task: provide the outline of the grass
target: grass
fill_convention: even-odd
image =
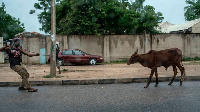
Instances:
[[[69,70],[67,69],[62,69],[61,71],[65,72]]]
[[[120,64],[127,63],[128,59],[124,59],[122,60],[118,60],[109,62],[105,62],[102,64]]]
[[[49,74],[44,76],[42,77],[44,78],[51,78],[51,75]]]
[[[183,56],[182,61],[200,61],[200,57],[191,58],[189,57],[184,57]]]
[[[52,78],[50,74],[43,76],[43,78]],[[57,76],[54,78],[61,78],[65,76],[63,76]]]
[[[56,76],[56,78],[61,78],[65,76],[63,76]]]

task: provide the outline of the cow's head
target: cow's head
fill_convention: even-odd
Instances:
[[[138,49],[137,49],[133,55],[132,55],[127,63],[127,65],[133,64],[137,62],[139,58]]]

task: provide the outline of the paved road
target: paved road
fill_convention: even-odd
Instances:
[[[146,83],[117,84],[99,85],[84,85],[50,86],[42,86],[34,87],[40,90],[36,93],[29,93],[26,91],[17,91],[17,87],[0,87],[0,111],[3,112],[48,112],[109,112],[200,112],[200,82],[192,82],[184,82],[182,87],[179,86],[179,82],[174,82],[172,86],[167,86],[168,82],[160,82],[159,87],[154,87],[155,82],[150,85],[147,89],[143,88]]]

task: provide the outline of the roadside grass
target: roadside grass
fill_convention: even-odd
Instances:
[[[188,57],[184,57],[183,56],[182,61],[200,61],[200,57],[196,57],[192,58]]]
[[[64,68],[60,71],[64,72],[68,71],[68,69],[64,69]]]
[[[51,78],[51,75],[49,74],[44,76],[42,77],[44,78]]]
[[[52,78],[50,74],[43,76],[43,78]],[[65,76],[63,76],[57,76],[54,78],[61,78]]]
[[[192,58],[188,57],[187,58],[183,57],[182,60],[185,65],[200,65],[200,57],[196,57]]]
[[[124,60],[119,60],[108,62],[104,62],[101,64],[122,64],[127,63],[128,59],[122,59]]]

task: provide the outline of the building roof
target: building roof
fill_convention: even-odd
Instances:
[[[33,36],[41,36],[43,35],[37,32],[21,32],[23,33],[19,33],[14,36],[17,38],[24,37],[24,36],[28,37]]]
[[[169,26],[173,26],[175,24],[170,23],[166,21],[166,22],[159,23],[159,28],[156,29],[161,31],[162,32],[166,32],[164,33],[168,32],[168,28]]]
[[[184,31],[190,28],[196,24],[200,22],[200,18],[198,19],[196,19],[192,21],[187,21],[186,23],[182,24],[175,25],[167,22],[164,22],[159,24],[160,30],[161,32],[165,33],[169,33],[175,31]]]

